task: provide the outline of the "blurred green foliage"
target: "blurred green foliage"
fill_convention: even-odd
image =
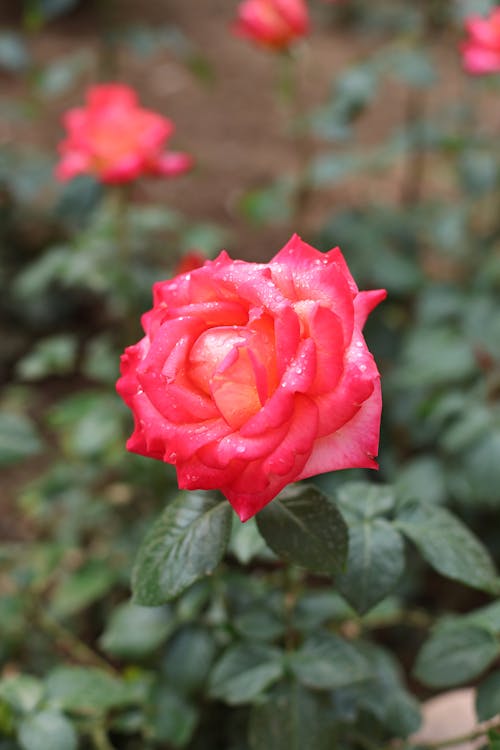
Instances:
[[[314,484],[292,487],[245,526],[234,520],[229,505],[210,493],[178,493],[172,467],[124,452],[130,416],[114,392],[120,351],[140,336],[139,315],[150,306],[151,283],[173,271],[183,253],[196,245],[210,257],[224,244],[227,233],[213,222],[194,222],[174,210],[139,201],[82,177],[60,188],[51,179],[54,155],[21,148],[0,150],[0,245],[1,375],[7,384],[0,401],[0,465],[6,472],[5,538],[0,543],[0,750],[151,750],[169,748],[200,750],[362,749],[409,748],[420,721],[420,702],[429,692],[466,684],[476,686],[477,721],[493,718],[500,708],[498,565],[500,544],[500,284],[499,151],[497,133],[477,121],[474,98],[427,104],[441,82],[435,42],[455,45],[463,18],[492,3],[389,1],[375,4],[355,1],[316,9],[318,23],[375,40],[372,51],[335,74],[325,103],[298,118],[294,137],[315,142],[314,153],[296,174],[276,175],[276,183],[241,194],[242,214],[258,228],[277,222],[294,229],[317,195],[366,179],[385,179],[399,187],[397,200],[361,202],[330,212],[309,238],[324,250],[340,244],[360,288],[386,287],[390,296],[367,325],[367,338],[383,373],[384,411],[379,476],[357,471],[320,476]],[[43,118],[44,103],[74,89],[95,65],[85,48],[42,65],[33,60],[27,37],[76,7],[77,2],[39,0],[24,3],[23,28],[0,33],[0,68],[26,85],[26,99],[1,105],[13,122],[26,116]],[[166,48],[205,83],[214,77],[204,54],[175,27],[155,29],[139,26],[115,30],[113,45],[129,45],[145,57]],[[388,85],[404,91],[407,109],[379,144],[362,145],[357,125],[379,106],[379,92]],[[500,744],[494,729],[487,739],[492,750]],[[434,192],[429,175],[447,187]]]

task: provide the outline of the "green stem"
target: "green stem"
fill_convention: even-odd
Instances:
[[[59,648],[65,652],[77,663],[97,667],[116,677],[120,675],[118,671],[105,659],[89,646],[81,640],[40,607],[36,606],[32,613],[32,618],[34,622],[54,643]]]
[[[95,750],[115,750],[114,746],[110,742],[106,729],[101,725],[96,725],[91,731],[91,736],[92,740]]]
[[[364,630],[370,630],[389,627],[407,626],[419,629],[428,629],[435,624],[435,620],[432,616],[421,610],[415,609],[400,612],[373,620],[373,622],[368,621],[362,623]]]
[[[422,197],[422,193],[425,170],[426,158],[426,150],[423,144],[418,143],[409,148],[406,164],[406,173],[403,179],[401,191],[401,205],[410,207],[419,203]],[[410,89],[408,93],[406,105],[405,120],[405,125],[407,132],[414,128],[419,126],[424,120],[426,105],[426,100],[425,93],[419,89]]]
[[[294,227],[297,232],[305,231],[303,227],[312,192],[312,187],[308,174],[308,167],[311,156],[311,143],[308,135],[300,121],[306,109],[301,100],[300,89],[298,82],[297,57],[293,52],[287,51],[281,55],[281,72],[279,90],[281,100],[285,106],[285,110],[295,156],[298,174],[294,188],[292,200]]]
[[[122,185],[114,188],[109,197],[109,203],[111,219],[111,240],[114,244],[116,252],[115,285],[116,297],[119,304],[119,314],[122,320],[123,345],[128,345],[135,341],[140,332],[138,328],[137,299],[137,292],[134,282],[132,263],[131,227],[129,218],[131,185]]]

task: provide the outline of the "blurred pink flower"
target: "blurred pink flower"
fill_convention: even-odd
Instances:
[[[466,20],[465,27],[469,36],[461,45],[462,58],[464,68],[469,74],[479,75],[500,72],[500,7],[496,7],[487,18],[472,16]]]
[[[287,49],[293,42],[307,34],[309,29],[309,17],[307,7],[304,0],[244,0],[240,4],[238,10],[238,16],[233,28],[236,34],[247,38],[260,45],[277,50]]]
[[[61,159],[56,170],[56,175],[62,182],[81,174],[92,174],[104,183],[117,184],[131,181],[143,175],[152,175],[169,177],[180,175],[191,168],[193,159],[186,153],[166,151],[166,143],[174,131],[174,125],[170,120],[157,113],[140,107],[134,90],[126,85],[112,83],[91,86],[87,91],[85,107],[69,109],[65,114],[63,120],[68,137],[59,144]]]

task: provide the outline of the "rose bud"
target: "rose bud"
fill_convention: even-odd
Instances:
[[[309,19],[307,7],[304,0],[245,0],[239,4],[237,20],[232,28],[237,35],[245,37],[262,46],[277,50],[287,49],[293,42],[305,36],[309,29]]]
[[[192,167],[192,158],[185,153],[166,151],[166,143],[173,133],[174,125],[170,120],[157,113],[140,107],[134,90],[122,84],[104,84],[90,87],[87,92],[85,107],[67,110],[63,119],[68,136],[59,145],[61,159],[56,170],[56,175],[62,182],[81,174],[93,175],[102,182],[110,184],[125,183],[146,175],[170,177],[180,175]]]
[[[470,16],[464,24],[469,36],[461,45],[463,65],[467,73],[478,75],[500,72],[500,8],[494,8],[487,19],[479,16]]]
[[[369,312],[386,296],[385,290],[359,291],[338,248],[323,254],[294,236],[267,265],[233,260],[224,252],[196,270],[154,285],[153,308],[142,317],[145,336],[122,355],[118,392],[133,412],[136,426],[126,446],[131,451],[176,465],[180,489],[221,489],[243,521],[253,516],[289,483],[324,472],[349,468],[377,468],[381,398],[379,373],[361,332]]]

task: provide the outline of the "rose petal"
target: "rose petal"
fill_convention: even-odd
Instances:
[[[374,385],[372,394],[360,407],[352,419],[331,435],[327,435],[316,440],[311,455],[298,478],[303,479],[329,471],[351,468],[378,468],[378,464],[374,459],[378,452],[381,405],[381,392],[379,380]]]
[[[388,296],[386,290],[376,290],[359,292],[354,300],[355,316],[356,324],[360,330],[364,327],[367,318],[374,308]]]

